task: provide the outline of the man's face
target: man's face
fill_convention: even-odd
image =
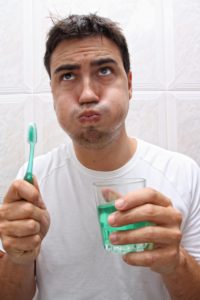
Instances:
[[[131,97],[131,73],[127,75],[124,69],[120,52],[116,45],[110,40],[105,37],[91,37],[71,40],[61,42],[54,51],[51,58],[51,85],[54,102],[54,106],[58,120],[61,126],[70,136],[74,142],[87,147],[99,148],[103,147],[121,134],[124,130],[124,122],[128,111],[129,101]]]

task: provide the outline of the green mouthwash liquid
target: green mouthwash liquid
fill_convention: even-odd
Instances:
[[[113,227],[108,224],[108,216],[112,213],[116,211],[116,209],[113,202],[111,203],[102,204],[97,207],[99,220],[101,231],[103,242],[104,247],[107,251],[116,253],[120,254],[124,254],[130,252],[140,252],[145,250],[149,250],[153,249],[153,244],[151,243],[130,244],[124,245],[112,245],[109,239],[109,236],[112,232],[130,230],[134,230],[142,227],[147,226],[153,225],[153,223],[146,221],[140,222],[119,227]]]

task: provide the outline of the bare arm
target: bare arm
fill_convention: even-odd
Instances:
[[[200,296],[200,266],[197,261],[194,260],[190,255],[186,253],[186,251],[182,249],[182,252],[183,256],[182,261],[179,267],[172,274],[164,275],[163,274],[163,279],[168,290],[171,296],[172,300],[198,300]]]
[[[1,285],[0,294],[0,299],[11,300],[15,299],[16,300],[31,300],[35,294],[35,290],[36,284],[35,286],[34,269],[34,265],[33,263],[27,266],[19,265],[12,262],[8,256],[8,255],[1,252],[0,257],[0,287]]]
[[[36,180],[35,179],[34,186],[22,180],[16,180],[10,187],[4,199],[3,203],[0,207],[0,234],[5,253],[0,252],[0,299],[7,300],[28,300],[33,298],[35,292],[34,263],[40,251],[42,241],[48,230],[50,222],[48,213],[42,200]]]

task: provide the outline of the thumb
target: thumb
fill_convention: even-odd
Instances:
[[[46,206],[42,198],[40,191],[39,185],[36,177],[34,175],[33,178],[33,183],[34,187],[38,190],[39,193],[38,206],[39,207],[43,209],[46,209]]]
[[[102,188],[102,192],[103,198],[104,198],[106,202],[111,202],[123,196],[118,192],[113,190],[114,189],[109,188],[105,187],[107,188]]]

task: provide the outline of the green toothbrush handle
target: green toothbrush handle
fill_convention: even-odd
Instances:
[[[33,177],[32,170],[33,166],[34,150],[34,143],[32,143],[30,144],[30,148],[29,159],[27,169],[25,174],[24,179],[25,180],[30,183],[33,184]]]
[[[31,173],[27,172],[24,178],[24,180],[32,184],[33,184],[33,180],[32,171]]]

